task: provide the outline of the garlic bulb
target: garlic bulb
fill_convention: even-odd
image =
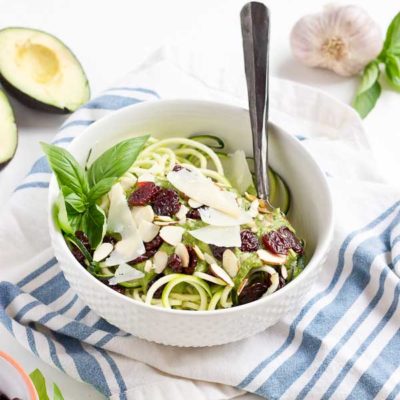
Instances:
[[[379,27],[363,9],[356,6],[351,5],[347,6],[327,6],[322,13],[309,15],[302,18],[295,24],[291,33],[291,45],[294,56],[305,65],[313,67],[320,67],[332,70],[341,76],[349,76],[357,74],[364,68],[366,64],[378,55],[382,47],[382,36]]]

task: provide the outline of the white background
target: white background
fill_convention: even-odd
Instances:
[[[90,0],[83,1],[61,0],[0,0],[0,28],[11,26],[26,26],[45,30],[59,37],[72,49],[86,70],[94,96],[139,64],[144,58],[169,39],[185,35],[185,31],[196,29],[208,32],[207,37],[218,36],[222,30],[239,31],[239,11],[245,0]],[[357,84],[357,78],[345,79],[326,71],[311,69],[302,66],[292,58],[289,45],[289,33],[296,20],[306,14],[319,11],[326,2],[321,0],[272,0],[267,3],[271,10],[272,19],[270,61],[270,70],[272,75],[301,82],[324,90],[345,102],[350,103]],[[0,209],[4,206],[18,182],[25,176],[33,162],[40,155],[39,140],[49,141],[66,117],[42,113],[31,110],[12,100],[19,129],[19,145],[17,153],[13,160],[0,174]],[[400,95],[390,90],[386,90],[376,108],[365,122],[371,144],[375,150],[380,169],[388,181],[398,184],[398,170],[396,163],[400,146],[400,129],[395,117],[400,109]],[[30,371],[39,366],[48,379],[57,381],[67,399],[102,399],[94,389],[73,380],[62,373],[46,365],[20,346],[4,329],[0,326],[0,348],[14,356]],[[384,31],[395,14],[400,11],[395,1],[365,1],[351,2],[363,6],[381,26]],[[215,45],[210,39],[209,47]],[[241,44],[238,40],[238,55]],[[212,58],[208,63],[212,69]]]

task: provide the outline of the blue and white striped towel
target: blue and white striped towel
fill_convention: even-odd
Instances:
[[[303,308],[266,331],[241,342],[206,349],[186,349],[167,347],[147,342],[128,335],[101,319],[79,300],[62,275],[50,246],[47,228],[47,193],[50,171],[44,157],[38,160],[25,180],[19,185],[1,216],[0,229],[0,320],[21,344],[44,360],[76,378],[90,383],[111,399],[159,400],[212,400],[233,398],[246,391],[271,399],[394,399],[400,397],[400,309],[399,305],[400,283],[400,204],[398,193],[382,183],[376,173],[364,131],[358,118],[352,110],[322,93],[286,81],[272,80],[271,85],[271,118],[297,136],[314,155],[329,176],[336,209],[335,240],[318,283],[309,294]],[[231,67],[207,71],[201,57],[177,56],[176,49],[163,48],[117,87],[109,90],[80,109],[63,125],[53,142],[65,146],[89,124],[116,109],[142,101],[155,101],[159,98],[186,97],[208,99],[245,105],[245,84],[242,73]]]

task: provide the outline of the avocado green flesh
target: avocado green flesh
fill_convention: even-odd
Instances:
[[[17,146],[18,142],[18,135],[15,120],[14,114],[10,104],[4,92],[0,90],[0,118],[1,122],[0,135],[0,170],[12,159],[16,151]]]
[[[4,88],[16,98],[27,106],[44,111],[59,113],[68,113],[74,111],[89,100],[90,94],[88,82],[84,70],[74,55],[59,39],[45,32],[26,28],[7,28],[0,31],[0,80]]]

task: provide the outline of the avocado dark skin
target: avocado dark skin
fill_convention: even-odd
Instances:
[[[33,98],[22,92],[9,83],[1,74],[0,77],[0,81],[5,91],[11,95],[16,99],[25,105],[31,108],[41,111],[59,114],[67,114],[72,112],[66,108],[59,108],[39,101]],[[2,168],[0,164],[0,169]]]

